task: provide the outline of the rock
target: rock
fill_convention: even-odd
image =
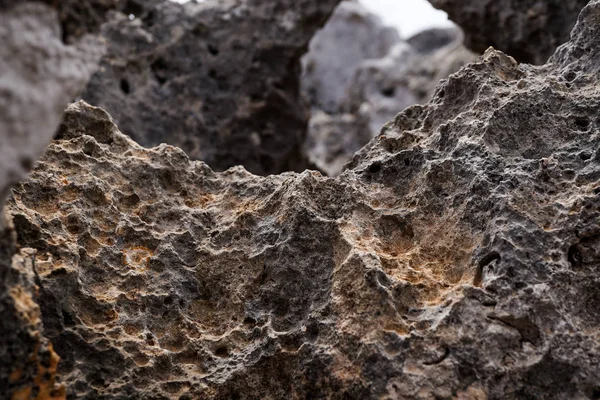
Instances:
[[[331,115],[319,110],[315,110],[310,120],[307,139],[305,145],[305,151],[313,165],[328,176],[336,176],[342,171],[344,166],[356,152],[372,138],[371,129],[369,125],[370,117],[368,110],[354,114],[347,113]]]
[[[60,22],[56,11],[45,5],[28,2],[11,3],[2,1],[0,8],[0,95],[0,321],[0,397],[8,399],[65,399],[65,388],[57,381],[56,370],[59,357],[44,334],[39,307],[36,301],[38,288],[35,283],[34,250],[17,247],[16,238],[11,218],[6,218],[2,209],[13,185],[24,178],[50,141],[61,119],[65,107],[81,90],[97,66],[103,50],[98,40],[91,37],[82,37],[71,46],[65,45],[60,29]]]
[[[434,7],[444,10],[449,14],[449,18],[462,27],[465,32],[465,44],[475,52],[483,53],[490,45],[515,57],[517,61],[538,64],[543,64],[554,52],[557,47],[569,40],[569,34],[575,23],[578,15],[582,8],[587,4],[588,0],[476,0],[472,1],[450,0],[429,0]]]
[[[362,62],[368,59],[379,59],[385,56],[395,44],[401,40],[395,28],[385,26],[379,17],[369,11],[358,2],[344,1],[337,8],[325,26],[311,40],[308,53],[302,58],[303,69],[302,82],[302,87],[312,106],[329,114],[333,114],[342,112],[356,72]]]
[[[2,321],[0,325],[0,390],[4,399],[65,399],[65,386],[58,381],[56,374],[60,358],[53,349],[52,344],[44,335],[40,310],[37,301],[38,288],[35,282],[35,252],[31,249],[18,249],[16,245],[16,237],[11,220],[7,219],[2,225],[0,236],[0,317]]]
[[[0,138],[0,210],[9,192],[11,185],[22,179],[45,149],[60,122],[64,109],[70,101],[77,96],[97,66],[103,50],[98,40],[91,37],[85,37],[72,46],[65,45],[62,41],[57,13],[47,6],[28,2],[23,2],[10,7],[5,3],[0,10],[0,39],[3,44],[0,48]]]
[[[430,28],[415,34],[406,40],[409,45],[419,54],[429,54],[436,51],[457,41],[463,39],[462,33],[459,29],[447,28]]]
[[[400,112],[411,105],[426,103],[431,97],[438,83],[460,69],[460,67],[476,59],[476,55],[465,48],[462,44],[462,33],[457,29],[431,29],[418,34],[406,42],[398,42],[384,58],[363,60],[356,70],[354,78],[341,107],[345,112],[325,119],[322,114],[317,113],[309,125],[309,132],[306,146],[310,159],[323,171],[333,176],[340,173],[344,164],[350,160],[355,152],[367,143],[371,137],[377,135],[383,126]],[[359,120],[360,124],[348,125],[351,119]]]
[[[121,130],[145,146],[154,146],[164,142],[179,146],[194,159],[201,159],[218,171],[240,164],[256,174],[268,174],[291,170],[303,170],[308,163],[301,151],[310,111],[299,93],[300,59],[314,33],[326,20],[340,0],[269,1],[265,0],[212,0],[181,5],[165,0],[142,2],[132,0],[128,2],[136,19],[130,20],[124,15],[106,24],[102,30],[110,45],[100,70],[92,79],[83,97],[89,103],[103,107],[116,119]]]
[[[17,187],[9,205],[21,248],[34,248],[44,330],[61,359],[57,369],[70,398],[132,399],[379,398],[418,399],[594,399],[600,392],[599,290],[600,246],[600,138],[597,22],[600,18],[600,0],[592,0],[583,11],[569,43],[559,49],[551,62],[542,67],[521,64],[493,48],[441,84],[427,105],[415,105],[402,112],[362,149],[339,177],[329,178],[311,171],[259,177],[237,167],[218,174],[175,147],[142,148],[120,132],[106,112],[81,102],[70,106],[56,138],[27,181]]]

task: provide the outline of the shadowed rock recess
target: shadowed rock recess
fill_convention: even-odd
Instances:
[[[519,62],[527,62],[537,64],[544,64],[558,46],[568,41],[569,33],[572,29],[582,8],[587,4],[588,0],[428,0],[432,5],[447,12],[452,20],[462,27],[465,32],[465,44],[474,51],[482,53],[489,45],[514,56]]]
[[[492,49],[441,84],[428,105],[407,108],[362,150],[338,178],[327,178],[310,171],[266,177],[252,175],[239,166],[218,174],[201,162],[191,162],[182,150],[164,145],[147,150],[121,134],[107,112],[80,102],[69,107],[57,136],[28,179],[16,188],[8,206],[22,250],[36,249],[35,263],[22,263],[24,269],[36,273],[44,331],[59,356],[58,375],[70,398],[107,399],[287,398],[392,399],[579,399],[600,397],[600,276],[600,127],[599,56],[600,0],[594,0],[583,11],[570,43],[559,49],[549,64],[539,68],[515,63],[514,59]],[[10,372],[12,388],[26,380],[17,369]]]
[[[103,35],[107,38],[108,50],[98,73],[92,78],[83,97],[89,103],[106,109],[118,123],[121,130],[145,146],[154,146],[164,142],[179,146],[194,159],[201,159],[218,171],[240,164],[251,172],[263,175],[291,170],[303,171],[308,163],[301,151],[310,112],[300,93],[300,59],[313,35],[325,22],[340,0],[213,0],[180,4],[165,0],[134,1],[129,0],[120,7],[124,12],[103,26]]]

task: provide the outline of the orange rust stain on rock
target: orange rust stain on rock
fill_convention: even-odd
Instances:
[[[56,385],[56,374],[58,365],[60,358],[54,351],[51,343],[48,344],[48,359],[44,361],[40,360],[40,339],[38,335],[38,341],[35,346],[34,350],[29,357],[29,362],[36,365],[37,369],[37,373],[33,380],[33,382],[24,387],[20,388],[13,392],[10,400],[66,400],[66,389],[64,385]],[[13,377],[18,380],[22,375],[22,370],[16,370],[11,373],[11,378]],[[36,388],[37,395],[32,398],[33,389]],[[47,368],[44,364],[48,364]]]
[[[135,246],[123,250],[123,264],[138,271],[145,271],[149,268],[149,264],[150,260],[153,255],[153,251],[145,247],[141,246]]]
[[[19,284],[10,289],[10,295],[13,299],[16,309],[22,316],[27,322],[33,325],[39,321],[40,311],[31,294],[22,287]]]

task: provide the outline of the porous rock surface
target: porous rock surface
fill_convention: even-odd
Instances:
[[[64,109],[71,100],[78,95],[98,65],[103,49],[97,39],[90,37],[85,37],[72,46],[63,44],[57,13],[50,7],[32,2],[22,2],[11,6],[5,5],[0,10],[0,105],[0,209],[2,206],[12,184],[23,178],[46,147],[60,121]]]
[[[426,30],[404,41],[397,42],[384,57],[364,59],[355,67],[352,82],[346,89],[345,96],[336,113],[328,114],[321,109],[318,103],[314,104],[305,147],[309,160],[322,171],[331,176],[337,175],[356,152],[378,133],[383,125],[395,117],[400,112],[411,105],[427,103],[440,81],[478,57],[462,45],[463,36],[458,28]],[[353,20],[347,20],[348,28],[352,28]],[[366,37],[355,38],[360,41],[369,42]],[[323,69],[330,64],[324,63]]]
[[[490,46],[494,47],[514,56],[517,61],[538,64],[545,63],[557,47],[569,40],[569,34],[575,24],[578,15],[582,8],[586,5],[588,0],[428,0],[432,5],[447,12],[450,19],[462,27],[465,32],[465,44],[475,52],[482,53]]]
[[[5,218],[3,207],[12,185],[24,177],[47,146],[60,122],[65,108],[81,90],[97,66],[103,50],[99,41],[92,37],[83,37],[73,41],[73,46],[64,44],[60,20],[56,11],[47,5],[24,1],[18,2],[2,1],[0,5],[0,267],[0,398],[17,400],[34,398],[42,400],[65,398],[65,388],[56,381],[56,369],[59,358],[44,335],[39,307],[36,302],[37,292],[34,269],[34,251],[18,247],[11,218]]]
[[[135,18],[131,21],[125,13],[103,25],[103,34],[108,40],[108,50],[100,69],[89,84],[83,98],[91,104],[103,107],[115,118],[121,130],[145,146],[154,146],[164,142],[178,146],[194,159],[201,159],[219,171],[238,164],[257,174],[268,174],[291,170],[302,170],[308,165],[302,150],[310,110],[300,94],[300,59],[314,34],[325,22],[340,0],[242,0],[211,0],[179,4],[166,0],[137,1],[129,0],[125,11]]]
[[[260,178],[238,167],[217,174],[201,162],[191,162],[182,150],[164,145],[146,150],[121,134],[107,112],[80,102],[69,107],[58,135],[27,181],[17,188],[9,205],[21,247],[37,249],[35,268],[39,281],[41,310],[45,331],[61,359],[57,369],[70,398],[131,399],[259,398],[422,399],[594,399],[600,395],[599,289],[600,199],[599,40],[600,0],[592,0],[583,11],[570,41],[542,68],[517,63],[513,58],[492,49],[441,84],[428,104],[410,107],[385,126],[381,134],[360,151],[340,177],[330,178],[308,171]]]

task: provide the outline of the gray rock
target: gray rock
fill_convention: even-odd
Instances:
[[[309,124],[307,139],[305,145],[305,151],[313,165],[328,176],[336,176],[342,171],[344,166],[357,151],[371,140],[372,136],[370,123],[370,110],[365,109],[355,114],[346,113],[332,115],[318,110],[314,111]]]
[[[357,69],[366,59],[379,59],[385,56],[396,43],[400,42],[399,34],[395,28],[385,26],[379,17],[370,12],[357,2],[351,1],[344,1],[337,8],[324,27],[311,40],[308,53],[302,58],[303,69],[302,82],[302,88],[313,107],[330,114],[334,114],[342,112]]]
[[[65,107],[81,90],[98,65],[103,49],[98,40],[92,37],[82,37],[71,46],[64,44],[57,12],[47,5],[30,2],[1,2],[0,8],[0,139],[0,397],[4,399],[54,399],[65,398],[65,388],[56,379],[56,369],[59,358],[44,334],[39,307],[36,301],[38,289],[35,280],[35,250],[18,247],[11,219],[5,218],[3,207],[12,186],[24,178],[50,141],[60,122]]]
[[[426,103],[431,97],[437,85],[464,65],[476,59],[476,55],[465,48],[462,44],[462,33],[457,29],[431,29],[423,32],[405,42],[398,42],[385,57],[363,61],[356,70],[354,78],[341,107],[345,112],[339,115],[330,115],[328,119],[318,112],[310,123],[306,148],[310,158],[323,171],[331,175],[340,174],[343,165],[351,159],[355,151],[365,145],[370,138],[378,134],[383,126],[410,105]],[[352,118],[361,122],[350,127],[348,121]]]
[[[587,0],[473,0],[469,1],[455,0],[429,0],[434,7],[444,10],[449,14],[449,18],[462,27],[465,32],[465,44],[475,52],[483,53],[490,45],[515,57],[520,62],[543,64],[552,55],[557,47],[569,40],[569,33],[573,27],[580,11],[587,4]]]
[[[332,179],[310,171],[265,177],[252,175],[239,166],[218,174],[173,146],[144,149],[120,133],[107,112],[80,102],[69,108],[58,134],[28,180],[17,187],[9,204],[20,247],[37,249],[35,268],[40,289],[40,304],[45,331],[61,358],[57,374],[66,384],[68,398],[133,399],[257,398],[412,399],[595,399],[600,392],[599,290],[600,246],[600,138],[597,22],[600,18],[600,0],[592,0],[582,13],[571,40],[543,68],[519,63],[493,48],[440,85],[429,103],[406,108],[357,154],[342,175]]]
[[[70,47],[63,43],[57,13],[48,6],[27,2],[12,6],[0,9],[0,90],[1,94],[0,99],[0,208],[2,207],[12,185],[23,178],[46,147],[60,122],[64,109],[70,101],[80,93],[90,76],[96,69],[103,50],[98,40],[87,36]]]
[[[180,5],[167,0],[140,2],[132,0],[127,4],[137,4],[133,21],[123,15],[106,24],[102,30],[110,46],[99,71],[93,78],[82,97],[90,103],[101,106],[111,113],[123,131],[145,146],[154,146],[164,142],[179,146],[195,159],[201,159],[217,170],[223,170],[235,165],[243,165],[254,173],[267,174],[290,170],[302,170],[308,165],[302,150],[310,111],[300,95],[300,58],[317,29],[323,24],[340,0],[271,1],[267,0],[211,0]]]

